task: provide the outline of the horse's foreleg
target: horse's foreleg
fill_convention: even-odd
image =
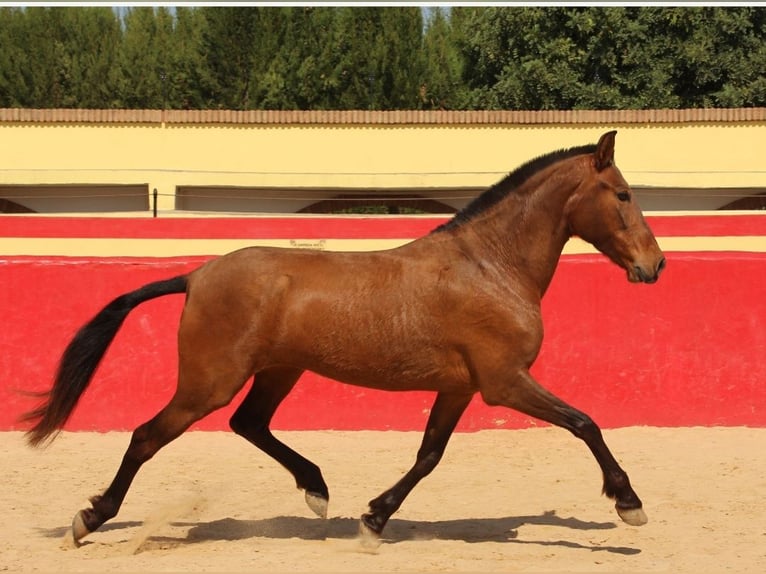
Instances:
[[[413,467],[391,488],[369,502],[370,512],[362,515],[360,527],[363,534],[379,536],[391,516],[401,505],[406,497],[420,480],[432,472],[439,462],[457,423],[471,400],[473,394],[455,394],[439,393],[432,408],[424,436]]]
[[[269,428],[272,417],[281,402],[292,389],[302,373],[301,369],[280,368],[271,369],[256,373],[252,387],[230,420],[231,429],[249,441],[284,466],[295,478],[297,487],[304,490],[307,504],[319,517],[326,518],[329,498],[328,488],[321,474],[319,467],[296,452],[274,437]]]
[[[600,429],[588,415],[572,407],[545,389],[534,380],[527,370],[523,370],[510,384],[490,389],[482,389],[482,395],[488,404],[506,406],[568,430],[585,442],[595,457],[603,473],[603,491],[606,496],[615,500],[617,513],[624,522],[633,525],[644,525],[648,520],[642,508],[642,502],[631,486],[628,476],[615,459],[605,443]]]

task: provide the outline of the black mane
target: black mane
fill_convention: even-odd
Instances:
[[[500,202],[506,195],[517,189],[534,174],[560,161],[579,155],[593,153],[596,149],[595,143],[551,152],[531,160],[521,166],[482,193],[456,214],[453,218],[434,229],[432,233],[454,229],[466,223],[479,214]]]

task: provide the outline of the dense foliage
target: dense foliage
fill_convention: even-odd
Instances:
[[[260,7],[135,7],[118,11],[105,7],[54,7],[0,8],[0,107],[164,108],[183,109],[576,109],[740,107],[766,106],[766,7],[464,7],[424,11],[416,7],[296,7]]]

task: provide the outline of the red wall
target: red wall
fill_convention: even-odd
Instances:
[[[589,414],[605,428],[633,425],[674,426],[709,425],[766,426],[766,252],[667,252],[668,268],[656,286],[628,284],[624,272],[597,255],[564,256],[543,305],[546,339],[533,373],[552,391]],[[0,308],[3,324],[0,334],[0,430],[22,429],[16,418],[35,403],[16,390],[43,390],[50,384],[58,357],[75,330],[115,296],[154,280],[189,271],[207,257],[151,258],[13,257],[0,257]],[[132,311],[67,427],[73,430],[129,430],[154,415],[171,396],[175,381],[175,337],[183,295],[153,300]],[[408,219],[130,220],[0,217],[0,237],[279,237],[296,238],[415,237],[433,228],[440,219]],[[430,393],[390,393],[350,387],[307,374],[277,412],[273,427],[281,429],[422,429],[433,398]],[[766,235],[766,217],[649,217],[650,224],[658,236]],[[518,428],[540,423],[499,407],[486,407],[477,398],[464,416],[458,430],[470,431],[485,428]],[[231,406],[202,420],[195,428],[210,430],[226,429]]]

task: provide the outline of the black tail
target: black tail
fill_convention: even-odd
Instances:
[[[60,361],[54,384],[50,390],[40,394],[46,399],[42,405],[22,416],[22,421],[33,421],[34,425],[27,433],[27,439],[30,445],[37,446],[60,430],[71,414],[90,381],[101,360],[120,327],[131,310],[143,302],[165,295],[186,292],[187,276],[179,276],[174,278],[151,283],[117,298],[110,303],[78,331],[65,350]]]

